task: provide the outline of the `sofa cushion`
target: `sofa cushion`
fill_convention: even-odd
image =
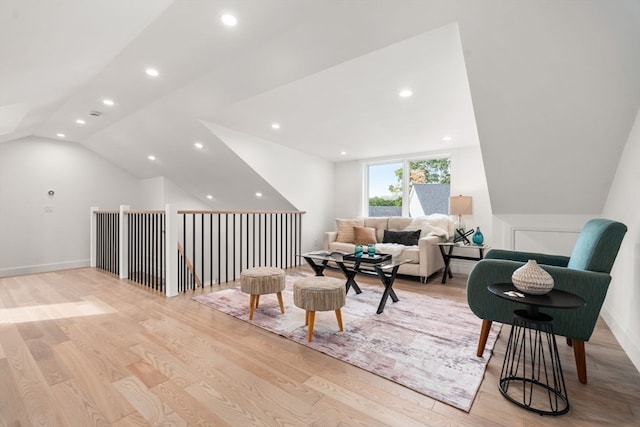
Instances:
[[[335,252],[354,253],[354,244],[350,243],[343,243],[335,241],[330,243],[328,249],[331,252]]]
[[[365,245],[373,244],[377,243],[376,236],[376,232],[375,228],[367,227],[354,226],[353,228],[355,237],[354,238],[354,244]]]
[[[395,231],[400,231],[404,230],[410,225],[412,221],[412,217],[390,217],[388,223],[388,230]]]
[[[411,246],[405,248],[400,257],[401,258],[405,260],[409,260],[413,263],[419,264],[420,262],[420,255],[419,248],[416,246]]]
[[[420,237],[420,230],[410,231],[396,231],[386,230],[384,233],[383,243],[394,243],[401,244],[407,246],[412,246],[417,245]]]
[[[389,217],[364,217],[364,227],[371,227],[376,229],[376,239],[379,243],[383,240],[384,230],[388,229],[388,223]]]
[[[364,222],[362,218],[350,219],[343,219],[337,218],[336,222],[338,230],[336,241],[344,243],[354,243],[355,235],[353,227],[356,226],[364,226]]]

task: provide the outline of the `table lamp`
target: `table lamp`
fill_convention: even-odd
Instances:
[[[465,231],[465,226],[461,215],[470,215],[472,212],[472,200],[471,196],[464,196],[460,195],[450,197],[449,204],[449,209],[450,215],[457,215],[457,220],[455,226],[456,229],[454,238],[454,242],[465,241],[465,243],[470,244],[470,243],[466,236],[473,234],[473,229],[467,234]]]

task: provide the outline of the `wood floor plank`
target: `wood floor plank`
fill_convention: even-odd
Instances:
[[[25,341],[35,361],[38,365],[42,374],[49,385],[57,384],[71,378],[71,377],[64,363],[61,363],[49,345],[41,338],[27,340]]]
[[[348,405],[357,411],[366,414],[387,425],[401,425],[406,427],[423,425],[421,422],[409,417],[402,412],[393,410],[388,407],[382,407],[363,396],[337,384],[329,381],[321,377],[314,375],[305,382],[305,384],[323,393],[324,395]]]
[[[64,362],[74,381],[87,397],[97,405],[100,411],[110,423],[125,417],[134,411],[133,407],[129,404],[113,386],[111,378],[114,376],[105,372],[103,363],[98,362],[95,356],[76,345],[74,341],[70,340],[56,345],[52,347],[60,359]]]
[[[143,361],[139,361],[132,364],[127,367],[130,372],[138,379],[142,382],[149,388],[153,387],[169,379],[159,371],[147,363]]]
[[[228,340],[223,344],[222,337],[218,334],[218,340],[204,340],[194,335],[193,331],[181,329],[176,325],[168,326],[166,321],[162,319],[145,322],[150,333],[161,340],[161,345],[166,346],[173,354],[184,362],[197,368],[198,372],[204,375],[212,368],[222,367],[226,370],[236,367],[252,371],[257,376],[277,386],[282,390],[291,395],[313,405],[322,396],[300,383],[309,377],[310,373],[300,371],[297,366],[288,365],[284,366],[278,362],[277,354],[264,349],[258,340],[253,342],[252,347],[248,347],[242,351],[238,351],[238,345]],[[223,361],[230,359],[234,361],[232,367]],[[287,339],[281,343],[291,343]],[[263,352],[267,355],[262,357]]]
[[[430,398],[379,376],[372,376],[362,369],[345,364],[341,366],[322,370],[316,375],[330,382],[340,384],[346,389],[364,397],[380,405],[402,413],[416,420],[423,420],[431,412],[436,401]]]
[[[149,425],[156,426],[166,425],[187,426],[187,422],[177,414],[163,400],[158,397],[143,383],[135,377],[131,376],[117,381],[114,384],[115,388],[123,395]]]
[[[196,399],[191,395],[182,387],[169,380],[154,387],[150,390],[176,412],[183,419],[190,425],[206,427],[223,426],[231,426],[221,418],[209,410],[207,406]]]
[[[70,422],[69,426],[88,427],[92,426],[99,427],[107,427],[111,425],[103,414],[98,406],[83,390],[74,380],[70,379],[63,382],[54,384],[51,388],[60,407],[64,412],[66,417]]]
[[[3,346],[10,375],[13,379],[17,392],[16,396],[21,399],[31,424],[46,426],[69,425],[67,421],[61,412],[59,412],[53,395],[37,364],[16,328],[12,326],[0,326],[0,342]]]
[[[65,333],[86,355],[94,360],[96,366],[99,366],[101,371],[111,382],[129,375],[126,367],[132,363],[140,360],[140,357],[126,348],[122,348],[115,346],[110,342],[109,337],[103,335],[97,332],[95,326],[81,321],[77,321],[72,324],[61,327]]]
[[[265,425],[264,421],[266,417],[261,410],[252,408],[253,405],[244,403],[247,396],[243,394],[239,399],[227,390],[218,388],[210,385],[208,381],[202,381],[185,389],[197,399],[201,402],[207,404],[211,411],[218,415],[226,423],[233,426],[260,426]]]
[[[20,397],[18,389],[9,368],[9,361],[4,357],[0,357],[0,425],[5,426],[26,426],[31,424],[29,420],[25,406],[23,401]]]
[[[144,419],[140,413],[134,411],[134,413],[122,418],[119,420],[111,424],[111,427],[151,427],[152,425]],[[166,421],[165,426],[168,427],[172,425]],[[174,422],[173,426],[178,426]]]
[[[580,384],[577,379],[572,349],[559,340],[559,350],[571,406],[569,413],[560,417],[541,417],[509,403],[498,391],[497,385],[510,327],[505,326],[498,339],[471,411],[466,413],[377,376],[193,301],[193,296],[239,285],[234,283],[200,289],[170,299],[141,286],[89,267],[71,270],[0,279],[0,317],[7,308],[21,307],[21,321],[0,323],[0,426],[59,425],[94,425],[131,426],[208,424],[223,425],[293,425],[342,426],[372,425],[481,426],[640,426],[640,375],[601,318],[586,349],[589,384]],[[445,285],[439,284],[440,275],[431,277],[426,285],[399,276],[393,288],[465,303],[466,277],[456,274]],[[86,303],[105,312],[95,316],[73,308]],[[309,273],[308,267],[289,268],[287,274]],[[359,282],[378,284],[376,277],[356,277]],[[43,320],[40,314],[55,315],[56,320]],[[326,274],[341,278],[340,272],[329,270]]]
[[[61,322],[57,320],[56,321],[38,322],[39,327],[43,334],[42,338],[47,344],[52,345],[69,340],[69,338],[61,329],[59,325]]]
[[[144,344],[135,345],[129,349],[139,355],[143,361],[168,378],[183,387],[199,382],[199,376],[186,366],[182,364],[180,360],[176,358],[166,349],[152,341],[149,341]]]

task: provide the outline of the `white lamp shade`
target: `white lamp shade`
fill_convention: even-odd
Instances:
[[[472,196],[461,196],[454,196],[450,197],[449,206],[450,215],[471,215],[472,211]]]

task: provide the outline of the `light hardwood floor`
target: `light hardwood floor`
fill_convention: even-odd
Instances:
[[[331,426],[418,425],[441,426],[623,426],[640,425],[640,376],[602,320],[586,346],[589,384],[578,383],[571,349],[558,340],[571,407],[569,414],[559,417],[541,417],[516,407],[501,396],[496,385],[510,328],[504,327],[470,413],[466,413],[381,378],[206,307],[191,300],[194,292],[169,299],[97,270],[87,268],[0,279],[0,426],[109,426],[186,425],[241,426],[254,425]],[[461,301],[465,300],[465,277],[457,275],[444,286],[439,283],[440,277],[433,277],[426,285],[410,280],[397,279],[395,287]],[[220,289],[215,287],[198,290],[195,294]],[[358,281],[377,281],[368,277],[358,277]]]

